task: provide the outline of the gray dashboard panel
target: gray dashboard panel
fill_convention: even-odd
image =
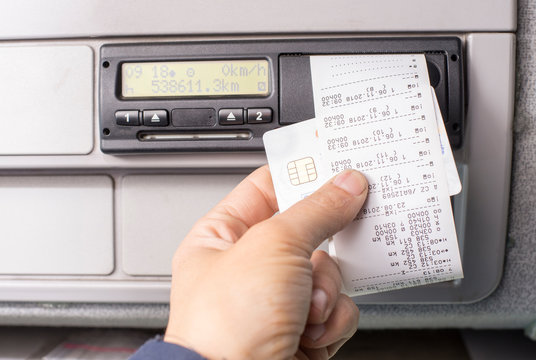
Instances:
[[[466,223],[465,232],[459,229],[460,240],[464,242],[464,255],[465,279],[461,281],[445,283],[356,298],[358,303],[405,303],[470,302],[478,300],[490,292],[500,279],[504,241],[508,180],[493,175],[493,171],[508,175],[509,167],[510,136],[502,136],[509,129],[512,116],[512,84],[508,78],[513,66],[513,34],[474,34],[466,37],[466,52],[470,59],[467,66],[469,88],[486,89],[480,96],[475,96],[468,112],[468,130],[473,127],[486,129],[495,142],[479,136],[475,131],[467,133],[465,146],[455,152],[457,161],[462,164],[479,163],[481,159],[487,159],[485,152],[499,151],[507,155],[498,159],[495,166],[472,172],[470,166],[467,172],[468,182],[465,193],[456,199],[468,196],[468,204],[474,207],[472,213],[486,214],[497,227],[487,226],[484,220]],[[132,257],[132,251],[127,251],[128,257],[124,258],[126,247],[133,239],[126,239],[123,232],[129,230],[124,219],[129,214],[120,206],[128,191],[124,184],[133,174],[140,173],[155,177],[159,175],[201,175],[218,178],[237,171],[244,174],[265,162],[264,155],[260,153],[189,153],[117,156],[105,154],[97,147],[87,156],[22,157],[0,156],[0,168],[11,175],[32,174],[44,171],[50,174],[63,173],[79,173],[83,174],[106,173],[114,179],[116,206],[114,210],[115,234],[115,258],[118,265],[110,275],[105,277],[86,276],[84,280],[93,282],[93,287],[81,287],[76,277],[65,278],[57,277],[0,275],[0,300],[45,301],[149,302],[167,302],[168,278],[159,276],[166,274],[162,270],[165,264],[158,265],[148,256],[145,275],[133,269],[132,260],[141,261],[143,257]],[[168,203],[155,203],[152,209],[163,214],[188,215],[187,207],[181,210]],[[483,200],[490,199],[483,189],[505,194],[503,199],[496,199],[489,205]],[[147,223],[148,227],[160,227],[158,234],[175,231],[163,221],[159,224]],[[493,74],[501,74],[502,78],[496,78],[502,86],[494,87],[486,84]],[[86,41],[95,48],[94,54],[98,54],[97,48],[111,41]],[[479,261],[479,266],[473,267],[482,250],[492,262]],[[473,247],[481,239],[487,239],[493,246]],[[205,211],[206,207],[193,203],[199,214]],[[181,224],[187,228],[191,226],[195,218]],[[100,61],[95,61],[95,75],[99,72]],[[465,209],[459,208],[455,212],[462,214],[466,213]],[[186,188],[195,192],[196,187],[191,184]],[[490,109],[490,114],[484,114],[480,109]],[[147,207],[140,204],[137,211],[142,211]],[[163,245],[152,248],[166,251]],[[126,41],[122,39],[112,41],[120,44]],[[459,200],[455,200],[458,207],[464,203]],[[147,241],[158,241],[157,236]],[[148,265],[153,263],[154,269],[150,270]],[[147,39],[137,39],[145,43]],[[224,191],[220,190],[218,194],[223,195]],[[478,111],[471,111],[471,106]],[[101,132],[95,131],[96,137]],[[483,228],[482,233],[475,233]]]
[[[15,275],[108,275],[114,270],[113,241],[113,185],[111,179],[105,176],[0,176],[0,217],[2,224],[0,231],[0,273]]]
[[[372,0],[350,1],[345,0],[313,1],[301,0],[297,1],[273,0],[268,7],[264,1],[238,0],[225,2],[219,1],[181,1],[166,0],[115,2],[104,0],[52,0],[46,1],[32,0],[4,1],[0,15],[0,39],[70,38],[114,36],[136,36],[180,34],[184,35],[203,34],[241,34],[373,32],[401,32],[514,31],[516,26],[516,0],[461,0],[439,1],[413,0]]]
[[[523,55],[518,58],[518,96],[515,138],[514,172],[510,218],[511,239],[508,244],[504,277],[498,289],[491,296],[474,304],[464,305],[362,305],[361,325],[366,328],[409,327],[524,327],[533,320],[536,313],[533,290],[534,256],[534,208],[530,205],[534,195],[530,188],[535,174],[532,156],[534,152],[533,138],[535,133],[532,122],[534,105],[530,93],[534,80],[529,72],[534,63],[528,50],[532,47],[531,37],[532,25],[520,12],[519,50]],[[53,324],[127,326],[165,326],[167,311],[166,305],[136,304],[81,304],[13,303],[7,302],[0,305],[0,316],[5,324]],[[156,159],[152,157],[138,157],[134,159],[110,159],[98,153],[92,153],[88,158],[74,157],[67,159],[56,157],[45,158],[27,157],[21,162],[11,158],[0,160],[3,173],[19,173],[34,169],[47,169],[54,172],[58,164],[71,173],[79,171],[79,163],[83,158],[87,163],[87,169],[99,169],[105,164],[111,168],[115,166],[124,166],[152,168],[170,167],[180,165],[190,169],[203,167],[226,168],[250,168],[264,161],[262,156],[236,155],[232,160],[224,156],[217,156],[211,159],[196,155],[189,155],[180,159],[173,156]],[[520,2],[521,11],[534,7]]]
[[[204,215],[222,198],[229,192],[245,177],[241,174],[199,175],[131,175],[123,177],[120,207],[119,211],[122,215],[120,222],[122,269],[129,275],[156,275],[171,276],[171,261],[176,248],[188,233],[193,223]]]
[[[89,71],[79,71],[79,69],[90,69],[93,65],[94,54],[91,48],[83,45],[73,46],[8,46],[0,46],[0,78],[3,84],[0,88],[0,109],[3,118],[10,120],[0,122],[0,132],[3,136],[0,146],[0,155],[84,155],[90,153],[93,148],[93,73]]]

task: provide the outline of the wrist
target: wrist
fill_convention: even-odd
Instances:
[[[250,355],[243,352],[233,350],[235,349],[230,349],[229,343],[225,344],[219,344],[207,338],[205,340],[205,344],[196,344],[191,341],[186,340],[183,336],[178,336],[167,331],[162,341],[188,349],[200,355],[204,360],[218,360],[222,359],[231,360],[244,360],[253,359]]]

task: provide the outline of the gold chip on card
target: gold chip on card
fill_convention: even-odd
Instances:
[[[313,181],[317,179],[317,173],[314,161],[312,157],[307,157],[298,160],[292,161],[287,164],[288,173],[290,181],[292,185],[298,185],[306,183]]]

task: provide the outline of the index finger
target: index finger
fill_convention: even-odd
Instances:
[[[218,204],[206,215],[209,217],[217,215],[226,217],[229,216],[235,220],[242,222],[248,228],[272,216],[278,211],[278,207],[274,189],[268,165],[264,165],[249,175]]]

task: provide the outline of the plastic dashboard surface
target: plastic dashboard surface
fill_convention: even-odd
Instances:
[[[41,140],[22,150],[0,155],[0,175],[18,178],[61,175],[71,177],[105,174],[112,179],[109,206],[113,206],[113,272],[107,276],[0,275],[0,317],[2,324],[161,327],[166,325],[169,277],[127,276],[123,270],[121,221],[125,221],[119,205],[125,192],[123,177],[142,174],[152,180],[146,184],[162,183],[158,176],[193,174],[216,179],[213,185],[225,193],[225,186],[218,185],[219,174],[243,173],[265,162],[261,152],[219,152],[118,156],[105,154],[100,150],[99,99],[100,51],[103,45],[220,41],[232,41],[344,36],[364,37],[454,35],[462,39],[465,56],[467,115],[463,148],[456,150],[456,161],[468,168],[464,219],[459,224],[464,234],[464,268],[466,277],[461,284],[416,289],[356,301],[370,304],[361,306],[360,328],[457,327],[494,328],[528,326],[534,319],[534,218],[533,194],[534,162],[534,92],[530,91],[534,83],[534,2],[507,0],[454,0],[440,3],[423,0],[334,1],[322,2],[275,0],[259,14],[249,0],[196,2],[171,2],[167,0],[114,2],[103,0],[51,1],[28,0],[0,3],[0,48],[26,49],[36,52],[44,47],[87,47],[79,59],[55,62],[59,69],[51,75],[61,75],[62,69],[89,80],[90,87],[69,89],[75,77],[69,75],[61,97],[53,91],[55,83],[46,81],[45,71],[37,72],[43,91],[41,97],[15,97],[14,93],[30,94],[25,82],[17,82],[3,93],[1,126],[3,133]],[[9,62],[0,72],[16,73],[23,79],[29,72],[21,65],[30,64],[37,70],[55,68],[48,57],[36,56]],[[506,262],[502,281],[508,213],[515,74],[519,80],[516,101],[514,173]],[[520,58],[515,68],[515,43]],[[70,116],[56,116],[55,108]],[[518,5],[519,9],[519,30],[516,35]],[[239,21],[221,21],[234,18],[239,13]],[[39,192],[47,191],[43,185],[37,185]],[[50,147],[54,145],[60,148],[52,154]],[[419,303],[415,305],[398,305],[405,302]],[[458,304],[477,301],[469,306]],[[20,113],[21,105],[29,111]]]
[[[99,270],[99,275],[52,274],[44,270],[39,273],[23,275],[7,271],[0,275],[0,300],[17,301],[163,303],[168,302],[169,278],[160,263],[169,259],[180,239],[173,236],[177,222],[185,229],[191,226],[188,216],[194,206],[197,214],[207,210],[205,206],[185,205],[189,195],[206,196],[205,184],[210,183],[215,192],[206,203],[207,207],[232,188],[232,181],[222,183],[223,176],[237,174],[236,179],[265,162],[262,152],[238,151],[231,152],[209,151],[162,153],[134,153],[126,157],[104,153],[97,144],[101,137],[100,112],[103,104],[96,100],[92,115],[95,145],[88,155],[55,155],[1,156],[0,161],[1,175],[15,176],[11,183],[17,185],[17,178],[66,175],[75,183],[78,176],[106,175],[112,180],[106,191],[108,197],[102,206],[113,213],[112,237],[106,240],[109,246],[107,256],[113,256],[113,269]],[[465,278],[461,282],[441,284],[358,298],[359,303],[456,303],[477,301],[491,293],[501,279],[508,193],[510,137],[504,136],[512,119],[512,83],[508,76],[513,68],[513,34],[472,34],[456,36],[457,41],[462,41],[468,99],[467,125],[463,145],[455,151],[456,160],[464,170],[466,180],[464,194],[455,199],[456,221],[463,250]],[[77,39],[58,44],[52,41],[21,42],[22,46],[38,49],[84,45],[92,49],[93,65],[89,61],[65,63],[63,69],[80,73],[95,80],[92,93],[80,88],[71,93],[80,92],[99,95],[100,79],[104,71],[101,60],[110,61],[108,70],[118,65],[100,55],[106,47],[143,48],[149,41],[145,38],[136,39],[119,39]],[[144,267],[138,267],[134,256],[140,256],[140,244],[147,247],[158,240],[162,250],[155,256],[146,256]],[[153,46],[174,44],[191,45],[203,43],[202,39],[183,40],[163,38],[152,42]],[[50,96],[47,101],[56,101],[69,114],[79,111],[72,102]],[[269,43],[308,43],[309,38],[280,39],[261,39]],[[28,119],[22,119],[21,124],[27,124],[26,134],[48,136],[46,131],[36,132]],[[232,38],[208,43],[241,43],[254,40]],[[32,67],[43,68],[43,58],[33,57]],[[128,226],[142,224],[145,218],[145,235]],[[154,201],[150,209],[136,201],[138,197],[146,202]],[[37,182],[33,182],[38,194],[47,190]],[[4,108],[15,111],[17,103],[6,103]],[[140,215],[139,222],[128,218],[130,212]],[[63,227],[57,227],[58,236],[68,238],[69,234],[61,232]],[[48,241],[33,238],[30,232],[23,231],[31,241]],[[486,166],[488,158],[494,158],[494,166]],[[489,193],[504,194],[502,198],[490,197]],[[72,211],[64,211],[67,217],[78,215]],[[137,54],[154,60],[156,56],[148,54]],[[61,79],[62,71],[58,70],[54,78]],[[140,235],[138,239],[128,236],[129,232]],[[109,90],[115,95],[117,82]],[[47,120],[60,122],[61,118],[51,117]],[[370,36],[367,41],[386,38]],[[37,102],[31,104],[36,110],[41,105]],[[11,204],[2,203],[6,212]],[[345,42],[358,38],[347,36]],[[159,213],[165,221],[157,221]],[[55,255],[67,256],[59,250]],[[323,42],[329,43],[329,37],[324,37]],[[177,57],[171,53],[169,60]],[[11,227],[18,228],[15,221]],[[19,92],[25,88],[19,85]],[[495,86],[497,81],[503,86]]]

